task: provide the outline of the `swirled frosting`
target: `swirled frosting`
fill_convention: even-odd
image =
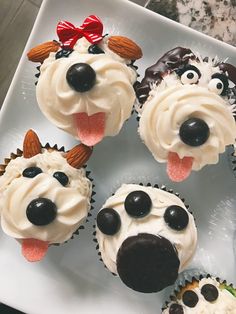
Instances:
[[[189,223],[185,230],[179,231],[172,230],[165,222],[163,217],[167,207],[171,205],[177,205],[182,207],[188,212],[183,202],[175,195],[156,188],[142,186],[135,184],[123,184],[105,203],[102,208],[112,208],[119,213],[121,221],[121,226],[119,232],[113,236],[105,235],[96,227],[96,234],[102,259],[107,268],[113,273],[117,274],[116,260],[118,251],[124,241],[129,237],[137,235],[140,233],[147,233],[164,237],[170,241],[175,247],[178,253],[178,257],[180,261],[180,271],[188,265],[195,251],[197,242],[197,232],[193,217],[189,212]],[[150,213],[146,216],[140,219],[134,219],[128,215],[124,207],[125,198],[131,191],[144,190],[150,197],[152,201],[152,207]]]
[[[133,85],[136,80],[136,72],[131,68],[122,63],[115,60],[105,54],[92,54],[80,53],[75,50],[66,58],[55,59],[55,53],[51,53],[49,57],[44,62],[40,69],[41,73],[37,84],[36,93],[38,103],[41,110],[48,119],[58,127],[78,138],[77,131],[73,115],[77,113],[87,113],[89,116],[99,112],[104,112],[106,116],[104,136],[113,136],[118,134],[124,123],[130,116],[133,105],[135,101],[135,93],[133,89]],[[67,70],[75,63],[85,63],[90,65],[96,73],[96,84],[90,91],[82,93],[77,92],[70,87],[67,82],[66,77]]]
[[[204,278],[199,281],[199,285],[193,289],[190,289],[197,294],[198,298],[198,302],[195,307],[189,307],[184,304],[182,299],[178,300],[178,304],[182,305],[184,314],[236,314],[236,297],[234,296],[226,289],[214,278]],[[208,302],[201,293],[201,289],[205,284],[209,284],[214,285],[217,289],[219,294],[217,299],[212,302]],[[171,304],[176,302],[171,302],[167,308],[161,313],[165,314],[169,314],[169,308]]]
[[[152,89],[146,102],[140,112],[140,120],[139,129],[140,137],[151,152],[156,160],[160,162],[167,162],[169,153],[173,152],[178,154],[179,158],[189,157],[193,157],[193,161],[192,170],[198,170],[208,164],[216,164],[219,159],[219,154],[224,152],[227,145],[234,143],[236,135],[236,126],[231,107],[226,96],[222,97],[213,92],[208,89],[208,84],[213,74],[221,71],[216,67],[212,67],[211,63],[191,61],[190,63],[198,68],[202,74],[197,84],[192,85],[188,84],[183,85],[176,73],[166,74],[160,84]],[[198,147],[190,146],[181,141],[179,134],[179,130],[182,123],[192,117],[201,119],[207,123],[210,131],[210,135],[207,141],[202,145]]]
[[[23,239],[32,238],[49,242],[49,244],[56,243],[62,243],[69,239],[72,235],[86,219],[90,207],[91,183],[86,176],[84,168],[76,169],[70,166],[67,162],[63,152],[54,151],[50,152],[44,149],[44,152],[31,158],[18,157],[10,162],[7,166],[5,172],[0,178],[0,196],[1,200],[0,207],[2,229],[6,234],[19,240]],[[55,220],[51,223],[45,226],[37,226],[32,224],[27,218],[26,213],[26,209],[29,203],[39,197],[48,198],[56,204],[57,208],[57,214]],[[36,166],[41,168],[42,172],[33,178],[28,178],[21,175],[24,169]],[[59,181],[54,178],[53,174],[58,171],[64,172],[69,177],[69,182],[66,186],[62,186]]]

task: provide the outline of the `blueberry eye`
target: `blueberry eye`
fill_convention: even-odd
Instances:
[[[198,68],[192,65],[188,64],[181,68],[176,71],[176,72],[180,77],[182,84],[196,84],[201,76],[201,74]]]
[[[54,178],[58,180],[61,184],[61,185],[66,186],[68,184],[69,180],[68,176],[63,172],[57,171],[59,172],[55,172],[53,175]]]
[[[226,92],[228,88],[229,84],[227,77],[223,74],[219,73],[214,73],[216,74],[212,75],[212,79],[210,81],[208,85],[208,89],[213,92],[217,94],[222,96],[226,95]]]
[[[105,234],[108,235],[112,235],[116,234],[119,230],[121,226],[121,222],[119,214],[113,209],[111,208],[104,208],[98,213],[97,218],[97,225],[100,231]]]
[[[187,226],[189,221],[189,217],[188,214],[185,209],[177,205],[172,205],[167,208],[164,215],[164,219],[165,221],[168,225],[171,228],[178,231],[185,229]]]
[[[88,49],[88,52],[91,54],[103,54],[104,52],[98,45],[94,44],[92,45],[90,45]]]
[[[146,216],[150,212],[152,204],[152,202],[148,194],[143,191],[134,191],[130,193],[129,193],[125,200],[125,202],[124,204],[126,212],[131,216],[137,218],[141,218]]]
[[[25,169],[22,174],[23,176],[29,178],[33,178],[39,174],[43,172],[42,171],[39,167],[29,167]]]
[[[199,299],[197,295],[194,291],[188,290],[184,292],[182,299],[184,304],[189,307],[191,308],[195,307],[198,302]]]
[[[169,314],[184,314],[184,313],[182,305],[175,303],[171,304],[171,305],[169,309]]]
[[[203,285],[201,289],[201,293],[204,297],[206,301],[211,302],[216,301],[219,295],[218,289],[213,285],[211,284],[206,284],[204,285]]]
[[[70,49],[62,49],[58,51],[55,56],[56,59],[65,58],[69,57],[69,55],[74,51]]]

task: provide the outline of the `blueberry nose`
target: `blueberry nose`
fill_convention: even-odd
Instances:
[[[49,224],[55,219],[57,212],[57,208],[54,202],[46,198],[38,198],[33,200],[32,200],[27,207],[26,211],[26,215],[29,221],[33,224],[37,226],[44,226]]]
[[[96,78],[96,74],[93,68],[89,65],[85,63],[76,63],[71,66],[68,70],[66,75],[66,79],[71,88],[79,92],[85,92],[90,90],[95,84]]]
[[[135,236],[128,237],[122,244],[117,255],[117,271],[122,281],[129,287],[137,291],[146,293],[157,292],[174,283],[177,278],[180,262],[176,250],[169,240],[165,238],[146,233],[142,233]]]
[[[183,123],[180,128],[180,132],[179,134],[182,141],[187,145],[195,147],[200,146],[206,142],[210,134],[210,131],[208,125],[202,119],[196,118],[190,118]]]

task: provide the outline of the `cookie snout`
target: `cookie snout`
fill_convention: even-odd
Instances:
[[[147,293],[157,292],[174,283],[177,278],[180,262],[176,250],[169,240],[163,237],[145,233],[141,233],[136,236],[128,237],[122,244],[117,255],[117,271],[122,281],[129,287],[137,291]]]

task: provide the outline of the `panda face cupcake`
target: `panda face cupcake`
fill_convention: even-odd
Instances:
[[[38,61],[42,63],[36,89],[37,101],[42,112],[49,120],[59,128],[69,133],[86,145],[92,146],[98,143],[106,136],[114,136],[118,134],[126,120],[130,117],[135,98],[135,92],[133,86],[137,78],[136,67],[132,65],[134,61],[142,56],[141,49],[131,40],[122,36],[102,36],[103,26],[100,20],[95,16],[89,16],[79,28],[66,21],[61,21],[57,26],[57,33],[61,43],[49,44],[45,43],[39,46],[45,53],[43,59],[35,58],[35,52],[36,47],[29,51],[28,56],[31,61]]]
[[[64,151],[48,147],[43,148],[40,143],[36,133],[30,130],[26,134],[23,153],[15,158],[10,160],[8,164],[3,166],[4,172],[0,178],[0,204],[1,226],[4,232],[9,236],[14,238],[19,241],[22,247],[22,252],[28,261],[37,261],[43,258],[51,244],[63,243],[72,237],[72,235],[85,221],[90,208],[90,199],[92,191],[92,185],[90,181],[86,176],[85,170],[82,166],[91,153],[91,149],[81,144],[66,153]]]
[[[181,199],[175,195],[157,188],[140,186],[135,184],[123,184],[114,195],[107,199],[107,200],[98,214],[97,221],[96,235],[102,259],[106,267],[113,273],[119,275],[122,281],[129,287],[137,291],[149,293],[159,291],[174,283],[180,271],[187,266],[195,252],[197,240],[197,233],[193,216],[189,213]]]
[[[220,280],[213,277],[208,277],[198,280],[194,280],[181,289],[174,300],[169,303],[162,313],[165,314],[215,314],[219,313],[236,314],[236,292],[232,285],[229,285],[225,282],[220,282]]]
[[[139,100],[143,105],[140,114],[139,130],[140,136],[157,161],[162,162],[167,162],[167,171],[170,179],[177,182],[186,179],[192,170],[199,170],[207,164],[216,164],[219,159],[219,154],[224,152],[226,146],[234,143],[236,135],[236,126],[234,117],[235,107],[235,100],[236,68],[232,65],[225,63],[221,63],[216,60],[204,59],[195,54],[189,49],[178,47],[166,53],[157,63],[146,70],[145,77],[137,87],[137,93]]]

